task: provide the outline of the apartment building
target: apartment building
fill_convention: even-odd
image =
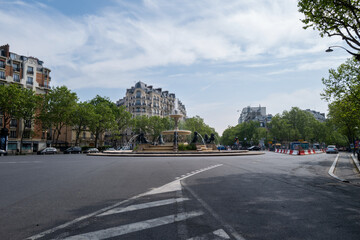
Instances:
[[[0,46],[0,84],[17,84],[25,88],[31,89],[38,94],[45,94],[49,91],[51,79],[50,74],[51,70],[43,66],[44,62],[35,57],[25,56],[10,52],[10,47],[7,43],[7,45]],[[20,140],[24,124],[25,124],[26,130],[25,138],[23,144],[23,151],[28,152],[36,151],[46,146],[46,131],[43,131],[41,126],[37,125],[33,122],[26,122],[20,119],[12,119],[9,126],[4,126],[4,121],[1,111],[0,120],[1,128],[6,127],[9,131],[7,148],[9,152],[14,152],[20,149]],[[34,132],[34,135],[29,133]]]
[[[258,121],[260,125],[260,127],[266,127],[267,125],[271,120],[272,119],[272,115],[270,114],[266,114],[266,107],[260,107],[262,106],[256,107],[251,107],[249,106],[242,109],[240,116],[238,120],[238,124],[240,124],[244,122],[254,121]]]
[[[174,93],[169,93],[169,91],[163,91],[162,88],[155,88],[140,81],[135,84],[136,85],[126,90],[126,96],[116,102],[117,106],[125,106],[127,110],[134,116],[132,117],[145,115],[148,116],[156,116],[165,117],[171,114],[175,109],[185,117],[186,117],[186,109],[184,104],[178,99],[176,97]]]

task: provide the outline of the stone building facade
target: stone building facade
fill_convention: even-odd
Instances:
[[[144,83],[139,81],[135,85],[126,91],[126,96],[118,101],[116,102],[117,106],[125,106],[127,110],[133,115],[133,117],[145,115],[148,116],[156,116],[165,117],[171,114],[175,109],[186,117],[186,110],[185,105],[183,105],[181,101],[177,99],[174,93],[170,93],[167,91],[163,91],[162,88],[153,88],[153,86],[149,86]]]
[[[238,124],[251,121],[258,121],[260,125],[260,127],[267,127],[267,124],[271,121],[272,117],[272,115],[270,114],[266,114],[266,107],[260,107],[262,106],[256,107],[251,107],[249,106],[242,109],[240,116],[238,120]]]
[[[37,94],[45,94],[49,91],[51,79],[50,74],[51,70],[43,66],[43,62],[35,57],[19,55],[10,51],[10,45],[4,45],[0,47],[0,84],[17,84],[22,87],[32,89]],[[46,146],[46,132],[42,130],[41,126],[37,125],[33,122],[26,122],[19,119],[12,119],[9,126],[4,126],[4,121],[1,111],[0,113],[0,123],[1,128],[5,127],[9,130],[8,143],[7,147],[9,152],[16,152],[20,147],[20,140],[24,124],[25,124],[26,130],[30,134],[25,134],[25,137],[23,145],[23,150],[26,152],[36,151]],[[30,132],[34,132],[34,136],[31,136]]]

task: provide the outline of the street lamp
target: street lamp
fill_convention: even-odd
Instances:
[[[356,54],[352,52],[351,52],[345,48],[341,46],[331,46],[326,50],[324,51],[327,52],[332,52],[335,50],[331,49],[336,47],[341,48],[346,51],[350,54],[354,56],[359,62],[360,60],[360,54]]]

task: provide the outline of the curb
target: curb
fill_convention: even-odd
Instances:
[[[266,153],[262,152],[219,152],[217,153],[203,153],[199,154],[199,153],[195,154],[193,153],[180,153],[182,154],[176,153],[162,153],[164,154],[158,153],[145,153],[147,154],[141,153],[90,153],[86,155],[89,156],[96,156],[117,157],[208,157],[229,156],[243,156],[258,155],[262,155]]]
[[[351,155],[351,156],[356,166],[358,171],[360,172],[360,164],[356,157],[352,154]]]

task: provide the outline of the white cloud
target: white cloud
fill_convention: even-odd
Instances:
[[[156,0],[130,1],[105,1],[109,5],[91,15],[67,16],[57,10],[43,4],[29,4],[25,1],[5,2],[0,0],[0,33],[0,42],[4,44],[9,43],[12,51],[25,55],[33,55],[44,61],[46,66],[52,69],[53,84],[66,85],[75,90],[88,89],[92,88],[98,91],[129,88],[137,81],[141,80],[156,87],[161,87],[177,94],[186,106],[190,115],[200,115],[221,133],[228,125],[235,125],[238,117],[236,113],[237,108],[247,106],[250,102],[267,106],[269,113],[281,112],[293,106],[312,108],[319,111],[326,111],[326,103],[319,99],[319,89],[309,89],[313,81],[320,81],[320,75],[327,72],[328,68],[335,67],[343,61],[344,57],[337,55],[325,55],[324,50],[330,45],[334,45],[340,40],[335,38],[320,38],[317,31],[304,30],[300,20],[302,16],[297,10],[297,0],[259,0],[255,1],[239,0],[184,0],[180,1]],[[298,80],[302,77],[303,84],[285,92],[278,92],[278,87]],[[124,91],[119,93],[119,98],[123,97]]]
[[[297,89],[297,86],[293,86],[295,87],[285,92],[274,92],[269,95],[263,99],[257,102],[253,102],[251,106],[258,106],[259,104],[267,107],[267,113],[275,115],[275,114],[280,113],[280,114],[285,110],[289,110],[293,107],[298,107],[301,109],[310,109],[326,113],[328,109],[327,106],[327,102],[321,99],[320,93],[322,92],[322,89],[315,89],[311,88]]]

